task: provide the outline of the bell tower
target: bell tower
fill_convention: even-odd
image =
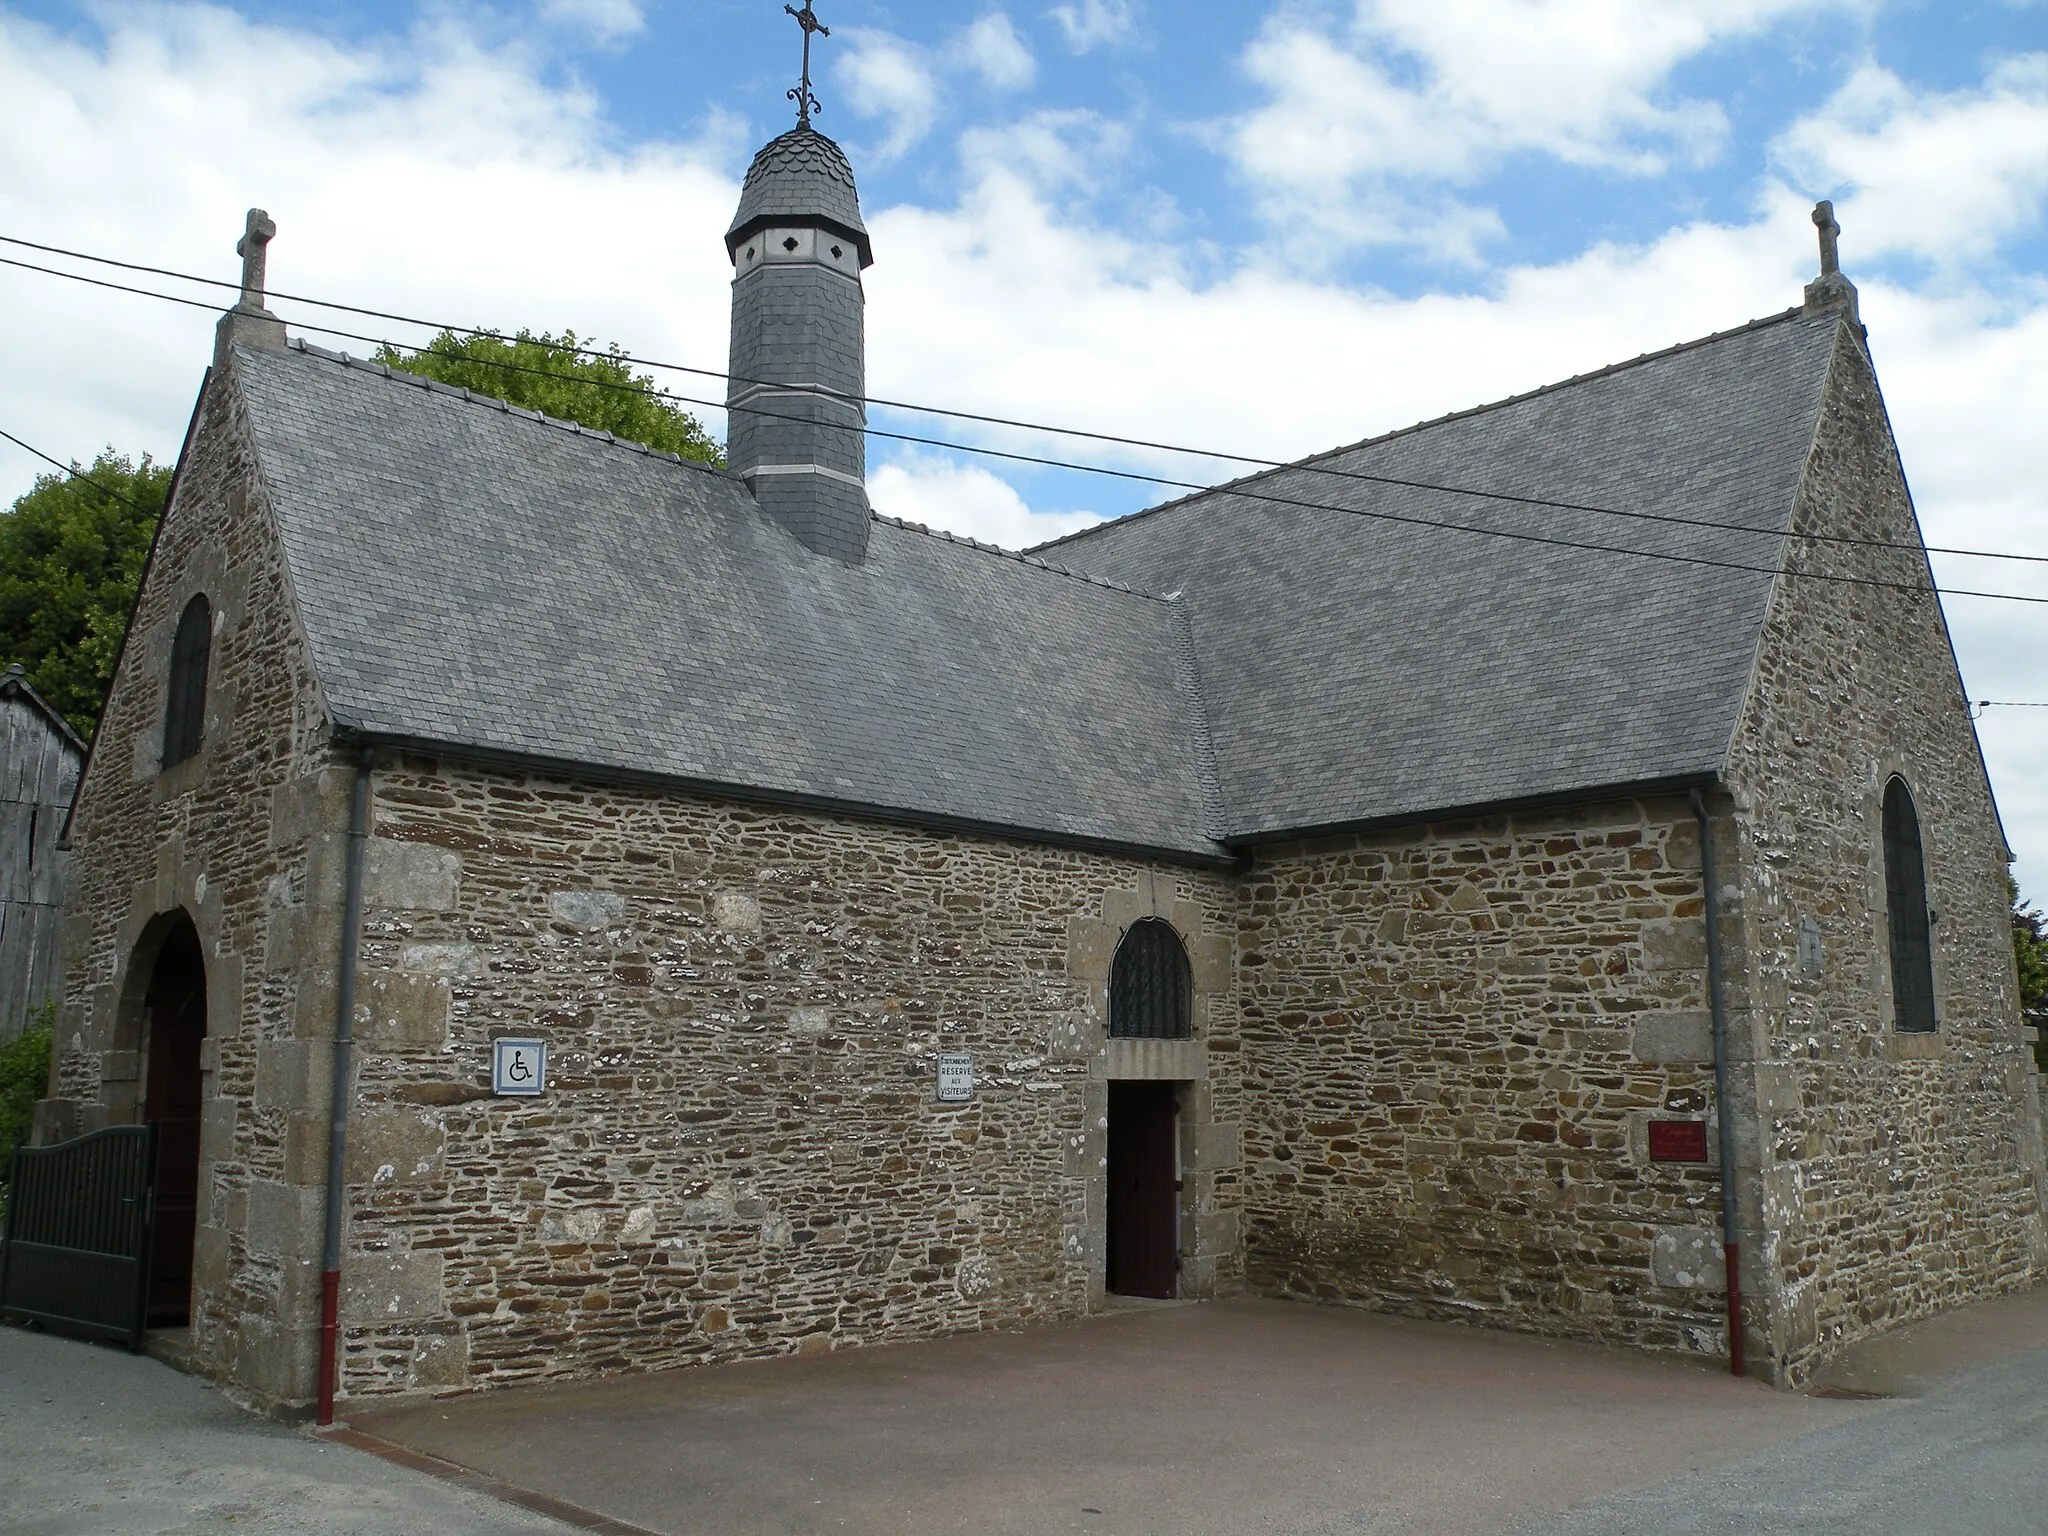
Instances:
[[[804,28],[804,72],[798,87],[787,93],[798,105],[798,126],[765,144],[750,165],[726,243],[734,268],[729,362],[727,459],[732,472],[751,486],[759,506],[809,549],[854,564],[865,556],[870,518],[865,490],[864,301],[861,274],[873,261],[850,165],[838,144],[813,129],[810,118],[819,109],[809,83],[809,51],[812,34],[829,35],[805,2],[803,9],[784,7]]]

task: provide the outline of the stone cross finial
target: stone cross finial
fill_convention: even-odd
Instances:
[[[287,341],[284,323],[266,308],[267,246],[278,228],[264,209],[254,208],[247,210],[244,233],[235,248],[243,263],[239,301],[223,314],[217,328],[215,368],[225,369],[235,344],[276,351],[284,349]]]
[[[236,252],[243,260],[241,304],[257,309],[264,308],[266,284],[266,246],[276,233],[276,226],[264,209],[252,208],[247,211],[244,236],[237,243]]]
[[[1831,200],[1820,200],[1814,207],[1811,218],[1819,233],[1821,272],[1823,277],[1839,273],[1838,239],[1841,229],[1834,218]]]
[[[1815,204],[1811,217],[1819,236],[1821,272],[1804,290],[1804,307],[1808,312],[1837,311],[1844,313],[1852,323],[1860,326],[1859,299],[1855,286],[1840,270],[1838,246],[1839,226],[1835,220],[1831,201],[1823,200]]]
[[[799,85],[786,93],[787,98],[797,103],[799,112],[799,126],[809,128],[811,115],[822,109],[812,91],[810,71],[810,48],[812,34],[829,37],[831,31],[817,20],[812,8],[813,0],[805,0],[801,11],[792,5],[785,4],[785,12],[797,19],[803,34],[802,74]]]

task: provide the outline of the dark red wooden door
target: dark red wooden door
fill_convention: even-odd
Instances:
[[[202,1103],[201,1047],[206,1027],[204,963],[197,935],[188,928],[169,937],[160,953],[146,999],[147,1059],[144,1118],[158,1127],[154,1238],[148,1298],[149,1321],[155,1325],[179,1326],[189,1321]]]
[[[1175,1084],[1164,1082],[1113,1082],[1109,1084],[1107,1288],[1116,1294],[1169,1299],[1177,1294],[1178,1211]]]

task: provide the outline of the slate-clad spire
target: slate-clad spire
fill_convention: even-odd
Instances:
[[[734,269],[728,397],[728,462],[753,489],[759,505],[810,548],[853,563],[865,557],[870,512],[865,494],[863,294],[860,273],[873,261],[850,166],[839,146],[804,122],[761,148],[747,173],[738,210],[726,238]]]

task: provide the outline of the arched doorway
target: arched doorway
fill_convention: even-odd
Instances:
[[[1108,1086],[1105,1288],[1115,1294],[1166,1299],[1178,1295],[1180,1245],[1179,1084],[1171,1080],[1112,1081]],[[1109,1033],[1114,1040],[1185,1040],[1192,1034],[1192,976],[1185,947],[1172,924],[1149,917],[1132,924],[1119,943],[1111,966]]]
[[[142,1119],[158,1127],[154,1231],[147,1318],[151,1326],[176,1327],[189,1324],[202,1108],[201,1046],[206,1032],[206,980],[202,945],[190,919],[181,915],[158,948],[144,1000],[143,1045],[146,1057]]]

